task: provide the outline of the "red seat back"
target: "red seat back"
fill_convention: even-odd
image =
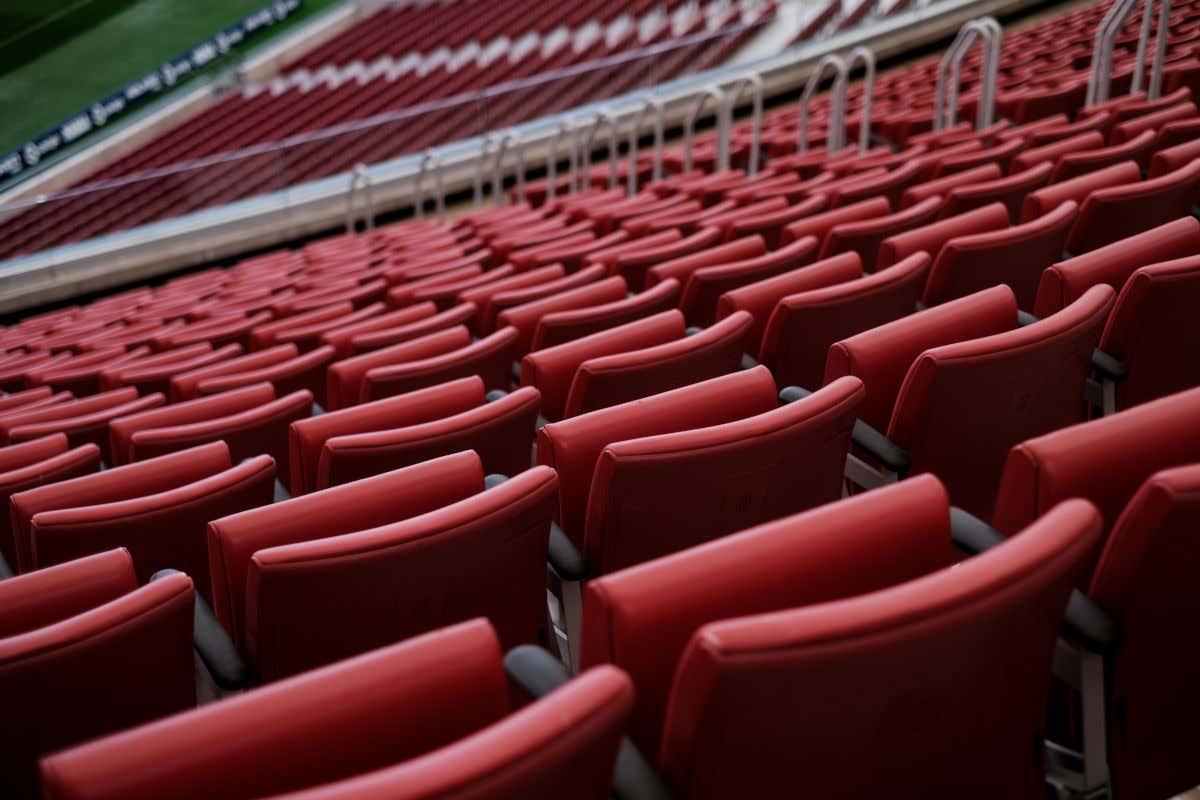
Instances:
[[[509,710],[508,692],[497,637],[484,620],[470,621],[238,695],[200,709],[119,733],[57,754],[43,762],[43,783],[49,796],[139,800],[169,796],[192,800],[217,797],[246,800],[321,784],[378,769],[436,749],[501,719]]]
[[[346,534],[261,549],[251,557],[247,579],[247,649],[261,676],[268,681],[481,615],[491,620],[505,649],[522,644],[548,645],[548,624],[544,584],[550,525],[555,507],[557,479],[552,469],[540,467],[512,478],[498,486],[413,517]]]
[[[862,278],[787,296],[779,300],[765,330],[759,360],[771,369],[780,386],[794,385],[808,388],[820,385],[829,346],[842,339],[912,313],[924,285],[930,262],[929,255],[918,253],[890,268]]]
[[[991,517],[996,488],[1008,450],[1021,441],[1084,420],[1083,392],[1093,353],[1113,301],[1114,292],[1108,287],[1095,287],[1074,303],[1055,315],[1016,330],[928,350],[915,361],[904,380],[887,435],[911,454],[913,472],[932,471],[946,483],[954,503],[979,517]]]
[[[931,197],[895,213],[854,222],[841,223],[830,230],[825,239],[820,252],[822,258],[845,252],[854,252],[858,254],[862,263],[864,272],[876,272],[880,243],[897,234],[929,223],[937,218],[942,202],[940,198]]]
[[[1074,253],[1083,253],[1189,215],[1200,184],[1200,158],[1177,170],[1139,183],[1101,189],[1091,193],[1083,203],[1067,243],[1067,249]]]
[[[512,363],[517,359],[520,332],[514,327],[503,327],[488,336],[454,350],[420,359],[371,368],[363,377],[358,403],[409,392],[458,378],[478,375],[488,389],[508,389],[511,384]]]
[[[950,543],[949,510],[945,491],[933,476],[922,476],[749,529],[628,569],[589,580],[584,591],[581,660],[584,667],[601,663],[617,665],[632,677],[637,697],[630,735],[648,758],[658,754],[673,676],[693,632],[709,622],[794,607],[864,593],[923,575],[952,563],[958,556]]]
[[[791,271],[814,260],[819,242],[813,237],[806,237],[764,255],[755,258],[710,266],[696,270],[687,279],[680,301],[680,307],[691,324],[704,327],[712,324],[716,317],[719,298],[725,292],[760,280]]]
[[[0,640],[0,687],[6,699],[4,713],[0,715],[0,736],[6,744],[0,756],[0,789],[6,798],[33,798],[38,795],[38,759],[60,749],[191,707],[195,702],[192,624],[194,597],[190,579],[176,574],[137,589],[127,553],[114,551],[0,583],[0,608],[19,607],[80,591],[79,580],[89,583],[96,591],[76,595],[70,611],[46,625],[15,631]]]
[[[542,316],[537,323],[530,346],[534,351],[564,343],[676,307],[680,296],[680,282],[674,279],[668,279],[643,292],[609,302],[576,309],[553,311]]]
[[[627,402],[719,376],[736,370],[740,365],[751,320],[746,312],[737,312],[719,322],[692,335],[647,348],[588,359],[577,367],[565,405],[565,416],[570,417]]]
[[[971,784],[971,796],[993,800],[1044,794],[1042,734],[1051,663],[1061,616],[1085,558],[1096,544],[1099,524],[1095,510],[1083,500],[1063,504],[1016,538],[957,566],[871,593],[785,611],[710,623],[694,633],[679,663],[667,712],[659,765],[671,786],[693,798],[785,795],[800,769],[815,795],[875,799],[901,785],[913,797],[951,797]],[[844,747],[849,739],[868,746],[885,755],[866,770],[854,768],[861,757]],[[1004,687],[964,692],[963,679],[967,675],[981,687]]]

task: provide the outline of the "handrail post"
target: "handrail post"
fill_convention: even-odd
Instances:
[[[752,176],[758,173],[761,157],[761,142],[763,118],[763,81],[760,75],[754,71],[736,80],[726,100],[726,114],[728,125],[732,123],[733,108],[737,104],[744,89],[748,87],[753,88],[753,104],[752,139],[747,174]]]
[[[357,220],[355,216],[356,203],[360,182],[364,193],[364,219],[366,232],[374,231],[374,216],[371,180],[368,167],[360,162],[353,169],[347,194],[347,203],[345,217],[346,233],[354,233],[357,225]]]
[[[489,132],[484,138],[481,144],[474,176],[474,206],[477,210],[482,207],[483,199],[483,186],[484,180],[483,175],[486,168],[487,158],[491,151],[491,147],[496,141],[495,134]]]
[[[415,197],[414,202],[415,216],[419,219],[424,219],[424,195],[423,188],[425,176],[429,169],[431,163],[436,167],[435,179],[436,192],[435,199],[435,212],[441,218],[445,217],[445,199],[441,156],[431,148],[424,150],[421,160],[415,186]]]
[[[723,162],[728,169],[728,156],[729,134],[725,112],[725,94],[717,85],[708,85],[698,92],[684,123],[684,159],[683,170],[685,174],[691,171],[693,162],[693,143],[695,123],[706,101],[710,98],[714,101],[714,109],[718,123],[718,170]]]
[[[630,128],[628,146],[628,166],[627,184],[629,196],[634,196],[638,189],[638,144],[641,122],[647,111],[654,110],[654,151],[652,181],[661,180],[663,151],[665,132],[665,107],[661,100],[653,97],[646,97],[633,119]]]
[[[609,175],[609,188],[615,188],[618,182],[619,134],[614,117],[607,109],[601,109],[594,115],[591,125],[584,129],[580,129],[580,135],[586,133],[581,153],[582,169],[580,188],[585,190],[591,187],[591,154],[596,134],[602,124],[607,123],[609,135],[609,160],[610,164]]]
[[[559,145],[564,135],[569,133],[572,124],[571,120],[563,119],[557,126],[548,152],[546,168],[548,184],[546,201],[549,202],[555,199],[557,191],[557,169]],[[574,137],[568,135],[569,155],[568,165],[569,171],[568,190],[573,191],[575,187],[577,151]]]
[[[833,152],[840,150],[839,141],[844,141],[844,125],[840,129],[840,140],[837,120],[844,109],[839,108],[839,103],[844,103],[848,71],[846,61],[834,54],[827,54],[820,59],[806,82],[800,101],[800,115],[797,148],[797,152],[806,152],[808,147],[809,105],[827,68],[833,68],[835,72],[835,81],[832,91],[829,126],[827,130],[826,151]]]
[[[861,117],[859,136],[859,151],[865,154],[870,148],[870,130],[873,95],[876,73],[876,59],[873,52],[869,48],[860,45],[852,49],[846,61],[848,73],[854,66],[857,60],[861,60],[864,66],[865,72],[863,83],[863,100],[861,108]]]
[[[1147,98],[1151,100],[1158,99],[1161,95],[1163,70],[1168,42],[1171,4],[1170,0],[1159,0],[1160,5],[1158,26],[1156,34],[1154,58],[1152,64],[1151,75],[1147,94]]]
[[[1118,32],[1136,5],[1137,0],[1117,0],[1108,11],[1098,27],[1095,35],[1091,71],[1087,91],[1085,105],[1090,106],[1105,102],[1108,98],[1111,79],[1112,52]]]

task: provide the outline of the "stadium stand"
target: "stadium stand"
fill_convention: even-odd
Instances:
[[[1200,369],[1198,188],[1200,0],[1162,7],[1164,38],[1150,59],[1132,2],[1078,7],[998,37],[994,19],[970,21],[943,60],[918,60],[851,86],[840,58],[832,92],[660,148],[654,162],[588,166],[587,161],[447,218],[414,218],[322,238],[23,316],[0,332],[0,698],[0,791],[13,798],[628,798],[827,797],[1166,799],[1200,786],[1200,649],[1187,627],[1199,609]],[[525,0],[457,28],[437,23],[450,4],[386,8],[292,64],[297,72],[407,54],[436,30],[438,46],[636,18],[737,17],[684,4],[567,2],[539,19]],[[842,29],[869,19],[872,4],[819,7],[804,25]],[[1112,33],[1111,76],[1089,71],[1097,26]]]

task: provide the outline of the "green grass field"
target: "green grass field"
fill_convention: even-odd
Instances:
[[[0,153],[8,151],[166,61],[251,12],[265,6],[268,0],[0,0],[0,110]],[[236,64],[246,53],[340,0],[305,0],[298,13],[247,42],[229,56],[211,65],[212,70],[224,70]]]

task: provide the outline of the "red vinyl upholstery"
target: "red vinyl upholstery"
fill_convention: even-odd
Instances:
[[[1050,662],[1069,593],[1099,534],[1096,510],[1082,500],[1061,505],[1016,538],[961,564],[878,591],[789,610],[708,623],[694,633],[680,660],[666,714],[660,764],[668,783],[691,798],[776,795],[795,785],[798,767],[805,790],[819,796],[873,799],[900,785],[917,797],[951,797],[970,784],[973,798],[1040,797],[1045,793],[1041,747]],[[860,740],[866,730],[885,758],[867,770],[854,768],[861,756],[844,747],[848,737]],[[974,701],[963,700],[963,675],[984,688]],[[883,723],[882,717],[910,720],[904,725]]]
[[[691,273],[686,282],[680,301],[680,307],[690,324],[704,327],[712,324],[716,320],[719,298],[726,292],[751,283],[791,271],[814,260],[819,245],[815,237],[806,237],[759,257],[700,268]]]
[[[1054,165],[1044,162],[1024,170],[1007,176],[956,186],[946,196],[942,214],[947,217],[956,215],[997,202],[1003,203],[1008,211],[1010,220],[1014,224],[1019,221],[1025,196],[1047,184]]]
[[[1034,306],[1037,290],[1043,271],[1060,260],[1071,227],[1076,217],[1077,205],[1072,201],[1067,201],[1049,213],[1029,222],[989,232],[956,236],[943,244],[933,263],[922,300],[927,305],[934,305],[1002,283],[1014,291],[1019,308],[1030,311]]]
[[[1103,188],[1091,193],[1083,203],[1067,243],[1067,249],[1074,253],[1083,253],[1189,215],[1195,197],[1200,186],[1200,158],[1175,171],[1137,183]]]
[[[0,736],[6,744],[0,753],[0,787],[5,797],[23,800],[38,797],[37,759],[49,753],[195,705],[192,638],[193,593],[191,580],[176,574],[138,589],[127,552],[115,550],[0,582],[0,628],[0,689],[5,697],[4,712],[0,717]]]
[[[97,472],[101,466],[99,447],[88,444],[59,453],[0,473],[0,509],[9,506],[12,496],[32,488],[79,476]],[[14,571],[19,569],[23,558],[28,558],[27,538],[20,532],[12,516],[4,513],[0,518],[0,554]],[[43,440],[31,440],[31,444]]]
[[[336,435],[326,440],[319,458],[316,482],[317,489],[344,483],[464,450],[474,450],[480,458],[486,473],[514,476],[530,467],[529,445],[533,441],[540,403],[540,394],[536,388],[526,386],[495,400],[462,411],[426,421],[376,431]],[[432,388],[440,389],[447,384],[442,384]]]
[[[545,583],[548,535],[555,505],[557,480],[553,470],[540,467],[457,501],[395,522],[334,536],[314,532],[301,541],[255,550],[248,567],[246,597],[246,653],[264,680],[272,680],[481,615],[491,620],[505,649],[521,644],[549,644]]]
[[[779,300],[768,321],[758,359],[771,370],[780,386],[794,385],[808,388],[820,385],[829,346],[844,338],[913,313],[925,282],[930,262],[928,254],[918,253],[887,269],[861,278],[787,296]]]
[[[949,241],[957,237],[1000,230],[1008,226],[1007,212],[1002,204],[996,203],[955,216],[949,217],[896,234],[882,241],[879,246],[876,265],[878,269],[886,268],[914,253],[924,250],[935,262],[943,246]]]
[[[1106,168],[1087,173],[1073,179],[1051,184],[1028,194],[1022,207],[1021,222],[1027,222],[1047,213],[1065,201],[1072,200],[1083,205],[1092,193],[1104,189],[1128,185],[1134,186],[1139,185],[1141,173],[1136,163],[1129,160]]]
[[[1090,368],[1091,356],[1113,303],[1113,290],[1104,286],[1092,288],[1073,304],[1052,316],[1016,330],[927,350],[913,364],[906,375],[886,435],[910,453],[913,473],[932,471],[947,484],[953,503],[980,517],[991,517],[997,483],[1009,448],[1026,439],[1084,420],[1083,387]]]
[[[1200,253],[1200,221],[1189,217],[1170,222],[1142,233],[1061,262],[1046,269],[1042,274],[1033,310],[1034,315],[1042,317],[1055,313],[1083,295],[1085,291],[1095,285],[1108,284],[1119,291],[1136,269],[1150,264],[1187,257]]]
[[[420,360],[447,353],[470,344],[470,335],[466,328],[460,325],[377,350],[343,359],[332,363],[326,371],[328,385],[326,409],[332,411],[362,402],[363,385],[368,371],[382,366]]]
[[[298,350],[294,344],[288,343],[202,367],[176,374],[171,378],[169,397],[171,402],[176,403],[201,397],[198,388],[201,381],[231,374],[242,373],[263,368],[295,358],[298,354]]]
[[[171,491],[220,474],[232,466],[229,449],[223,442],[213,442],[177,453],[91,474],[63,475],[44,484],[27,487],[11,497],[11,524],[16,547],[17,560],[10,563],[24,572],[35,568],[32,526],[34,515],[71,508],[103,505]]]
[[[209,522],[209,553],[213,587],[213,611],[243,653],[249,648],[246,621],[253,610],[247,604],[248,577],[254,553],[264,549],[347,534],[392,523],[448,505],[482,491],[484,478],[478,457],[472,453],[459,453],[407,468],[218,519]]]
[[[941,199],[932,197],[893,213],[859,221],[841,223],[830,230],[825,239],[820,252],[820,257],[824,258],[845,252],[854,252],[859,255],[864,272],[871,273],[877,270],[877,259],[881,243],[897,234],[929,223],[937,218],[942,203]]]
[[[566,401],[564,416],[571,417],[685,386],[739,369],[752,319],[747,312],[736,312],[717,323],[692,335],[650,347],[591,358],[581,363],[575,372]]]
[[[674,279],[668,279],[643,292],[609,302],[582,308],[550,312],[539,319],[529,348],[534,351],[557,345],[674,308],[678,305],[680,294],[680,283]]]
[[[461,377],[478,375],[489,389],[508,389],[511,384],[511,367],[517,356],[521,334],[515,327],[506,326],[483,338],[459,348],[420,359],[397,362],[371,368],[363,376],[358,403],[406,393]]]
[[[709,622],[790,608],[864,593],[915,578],[953,563],[958,557],[951,544],[948,500],[944,489],[933,476],[923,476],[774,521],[589,581],[584,590],[582,661],[584,668],[605,662],[618,666],[633,678],[637,699],[630,734],[646,757],[656,760],[675,670],[694,632]]]
[[[544,297],[503,310],[496,316],[496,329],[500,330],[506,327],[513,327],[518,333],[517,348],[521,354],[530,351],[538,324],[544,316],[556,312],[595,307],[625,300],[628,295],[628,288],[624,279],[619,276],[612,276],[583,286]]]

